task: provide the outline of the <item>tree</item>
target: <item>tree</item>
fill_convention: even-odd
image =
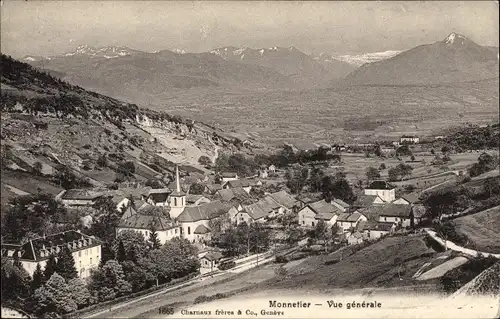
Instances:
[[[38,316],[49,313],[65,314],[73,311],[77,309],[77,305],[73,299],[72,290],[68,285],[62,276],[55,273],[49,279],[46,284],[36,290],[33,296],[34,304],[35,308],[33,309]]]
[[[67,280],[73,279],[78,277],[78,274],[76,270],[74,257],[68,247],[64,247],[59,254],[55,270],[55,272]]]
[[[355,197],[351,187],[346,179],[334,180],[329,176],[327,176],[323,178],[322,189],[322,195],[325,200],[330,201],[334,199],[334,198],[338,198],[348,203],[352,203],[354,201]]]
[[[314,168],[311,172],[308,183],[309,183],[311,190],[311,191],[316,192],[321,190],[322,182],[322,180],[325,175],[324,171],[318,168]]]
[[[127,256],[126,257],[126,253],[123,242],[122,240],[119,240],[119,243],[116,255],[117,259],[118,262],[121,263],[125,261]]]
[[[92,297],[87,287],[84,282],[80,279],[79,278],[75,278],[68,281],[68,285],[71,289],[71,294],[72,298],[76,304],[78,309],[80,309],[92,303]]]
[[[381,163],[379,167],[379,171],[382,170],[386,169],[386,167],[385,163]]]
[[[454,190],[440,190],[427,195],[423,200],[423,203],[427,210],[433,218],[440,220],[443,214],[449,214],[454,212],[456,205],[458,197],[458,193]]]
[[[44,278],[43,272],[39,263],[38,263],[34,272],[30,288],[32,293],[37,289],[41,287],[44,283]]]
[[[450,148],[448,145],[444,145],[441,149],[441,152],[444,154],[449,153],[451,149]]]
[[[199,183],[195,183],[191,185],[189,189],[189,193],[192,194],[196,195],[200,195],[204,193],[205,187],[203,184]]]
[[[57,267],[57,263],[56,259],[55,254],[50,254],[46,264],[45,267],[43,275],[44,277],[44,281],[47,281],[55,272]]]
[[[150,241],[152,245],[152,249],[159,249],[161,245],[160,241],[158,237],[158,234],[155,227],[152,227],[150,231],[150,236],[149,241]]]
[[[33,166],[32,168],[34,175],[38,175],[38,176],[42,174],[42,171],[43,167],[41,162],[37,161],[33,164]]]
[[[497,197],[500,193],[500,180],[497,178],[489,178],[485,180],[483,186],[483,192],[489,197],[493,197],[496,193]]]
[[[411,155],[410,159],[412,160],[410,161],[415,161],[415,159],[416,159],[414,155]]]
[[[131,230],[123,230],[125,231],[120,231],[113,245],[113,250],[117,256],[119,248],[119,243],[122,242],[125,251],[127,255],[127,260],[131,260],[130,257],[134,257],[136,259],[146,256],[150,246],[142,234],[138,232]]]
[[[97,160],[97,164],[98,166],[103,168],[108,167],[109,163],[106,154],[101,154],[98,158]]]
[[[378,170],[376,168],[369,166],[366,170],[366,174],[368,181],[370,181],[374,180],[378,178],[380,178],[380,174]]]
[[[199,157],[198,162],[199,164],[204,166],[208,166],[212,165],[212,161],[211,160],[208,156],[203,155]]]
[[[435,155],[435,153],[434,149],[430,149],[432,150],[430,151],[432,155]]]
[[[169,258],[171,267],[173,271],[172,278],[177,278],[182,277],[188,274],[199,270],[200,265],[197,256],[197,250],[188,240],[184,239],[177,238],[173,238],[173,239],[165,243],[163,247],[161,248]]]
[[[298,169],[291,169],[286,172],[285,177],[286,181],[286,185],[290,190],[291,193],[295,194],[299,194],[302,190],[306,183],[308,175],[308,169],[304,168],[300,170]]]
[[[25,299],[30,295],[30,289],[31,279],[29,275],[23,267],[18,267],[19,263],[15,262],[16,265],[10,260],[6,258],[2,258],[2,274],[1,283],[2,289],[2,300],[8,300],[23,303]]]
[[[132,291],[135,292],[142,290],[150,286],[153,279],[151,275],[147,273],[147,270],[132,261],[128,260],[124,262],[123,261],[122,265],[125,276],[126,281],[130,283],[132,287]]]
[[[97,297],[99,301],[111,300],[129,293],[132,289],[131,285],[126,281],[122,266],[116,260],[108,260],[103,266],[98,268],[96,271],[92,272],[89,285],[91,290],[96,292]]]

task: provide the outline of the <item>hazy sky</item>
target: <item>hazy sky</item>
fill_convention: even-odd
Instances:
[[[407,49],[418,45],[442,40],[452,31],[463,34],[479,44],[498,46],[499,10],[497,1],[395,2],[374,1],[370,2],[279,2],[237,1],[224,2],[158,1],[23,1],[3,0],[1,10],[1,51],[16,57],[27,55],[52,55],[72,51],[77,46],[83,44],[94,46],[121,45],[145,51],[180,48],[193,52],[198,52],[229,45],[258,48],[276,46],[294,46],[305,52],[368,52]]]

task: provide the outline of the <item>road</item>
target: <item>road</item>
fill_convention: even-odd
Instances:
[[[196,297],[204,295],[209,296],[219,293],[227,293],[253,286],[255,284],[274,277],[274,267],[269,263],[273,261],[274,256],[268,256],[258,260],[259,267],[257,269],[257,258],[252,258],[247,262],[243,263],[232,269],[216,273],[212,276],[199,277],[175,287],[167,288],[158,292],[116,305],[102,311],[84,316],[83,318],[148,318],[159,316],[158,310],[160,307],[174,304],[178,307],[191,305]]]
[[[479,254],[484,255],[482,256],[487,257],[492,256],[500,259],[500,254],[496,254],[484,252],[479,251],[463,247],[456,244],[451,241],[440,238],[435,231],[425,228],[425,232],[443,247],[475,257]]]

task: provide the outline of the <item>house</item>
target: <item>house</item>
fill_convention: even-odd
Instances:
[[[71,189],[64,192],[60,198],[62,202],[65,206],[90,206],[94,205],[97,200],[103,196],[103,193],[96,192],[86,189]]]
[[[347,211],[350,207],[350,205],[343,201],[339,199],[333,199],[331,202],[332,205],[336,207],[342,212],[343,212]]]
[[[259,171],[259,177],[263,179],[267,179],[269,175],[268,169],[266,168],[261,168]]]
[[[400,198],[392,202],[394,204],[398,204],[413,205],[421,203],[420,196],[418,193],[410,193],[404,195]]]
[[[354,232],[349,234],[347,234],[347,241],[349,245],[353,245],[362,243],[363,241],[363,235],[361,232],[357,231]]]
[[[217,268],[223,256],[220,252],[212,251],[207,253],[200,258],[200,263],[202,268],[207,268],[212,270]]]
[[[142,234],[146,240],[149,240],[153,229],[156,231],[159,242],[162,245],[173,238],[181,236],[181,226],[164,216],[165,215],[158,211],[160,207],[144,205],[137,211],[132,207],[128,207],[121,219],[116,229],[117,236],[121,231],[129,230],[137,232]]]
[[[253,204],[243,206],[243,210],[237,213],[232,221],[233,223],[238,224],[244,222],[248,224],[255,222],[264,222],[266,218],[273,217],[278,215],[284,213],[284,209],[275,201],[271,197],[267,196]]]
[[[261,186],[263,182],[254,180],[246,179],[237,179],[239,180],[234,180],[226,182],[223,182],[223,189],[238,188],[243,188],[249,194],[253,186]]]
[[[381,222],[389,222],[397,224],[403,227],[407,227],[410,226],[412,217],[412,210],[410,205],[392,204],[384,205],[380,213],[378,221]]]
[[[324,220],[328,224],[333,226],[336,222],[338,217],[342,212],[340,209],[324,200],[321,200],[316,202],[308,204],[298,212],[298,219],[300,227],[315,227],[320,220]]]
[[[115,195],[111,197],[112,202],[116,205],[116,210],[121,212],[122,210],[123,209],[129,205],[130,201],[130,199],[123,195]]]
[[[220,174],[222,181],[222,183],[226,183],[225,182],[238,180],[239,178],[238,174],[234,172],[224,172]]]
[[[391,156],[395,154],[396,152],[396,150],[392,147],[393,148],[387,147],[381,147],[380,149],[381,153],[385,156]]]
[[[412,135],[403,135],[402,137],[401,135],[400,142],[402,144],[418,144],[419,142],[419,137]]]
[[[278,191],[280,192],[276,192],[268,194],[267,196],[271,197],[274,201],[284,208],[286,212],[290,212],[294,210],[295,209],[299,209],[303,206],[302,202],[298,200],[291,195],[289,194],[285,191]]]
[[[152,188],[150,187],[130,187],[128,188],[121,188],[115,191],[114,195],[122,195],[125,197],[134,199],[134,201],[140,200],[145,201],[147,198]]]
[[[271,174],[275,174],[277,170],[276,166],[272,164],[268,167],[268,172]]]
[[[151,189],[146,199],[146,202],[152,205],[157,206],[167,206],[169,205],[168,200],[169,196],[172,192],[172,190],[168,188],[161,188],[159,189]]]
[[[240,187],[237,187],[233,188],[228,188],[219,190],[215,193],[214,198],[214,199],[228,202],[234,199],[240,201],[244,201],[252,198],[249,194],[244,188]]]
[[[181,214],[175,220],[182,225],[182,238],[185,238],[192,242],[197,242],[201,234],[203,228],[198,228],[198,226],[203,225],[210,230],[210,221],[228,214],[229,211],[233,206],[229,203],[218,201],[212,201],[212,202],[197,206],[193,206],[185,207]],[[210,236],[204,233],[202,238],[207,238]],[[199,234],[195,234],[196,230],[198,230]]]
[[[358,230],[362,232],[364,239],[369,240],[374,240],[391,233],[395,231],[396,225],[390,222],[370,221],[365,222],[361,221],[358,226]]]
[[[365,208],[370,207],[376,205],[383,205],[387,203],[378,195],[359,195],[356,200],[353,204],[352,206],[358,208]]]
[[[44,269],[47,261],[51,254],[57,254],[67,247],[71,252],[75,261],[75,267],[80,278],[86,278],[90,276],[91,270],[97,268],[101,259],[101,242],[92,236],[88,236],[77,231],[71,230],[31,240],[21,245],[1,244],[2,257],[13,258],[14,254],[17,254],[21,263],[30,276],[32,276],[38,264]]]
[[[377,195],[384,201],[389,203],[395,200],[395,191],[396,187],[384,181],[378,180],[380,181],[375,181],[370,184],[366,189],[365,187],[364,194],[367,195]]]
[[[197,206],[205,203],[209,203],[211,200],[204,196],[203,195],[187,194],[186,197],[186,204],[189,206]]]
[[[206,190],[209,194],[213,195],[214,194],[219,190],[223,189],[222,186],[222,184],[207,184],[206,186]]]
[[[354,211],[353,213],[341,213],[337,218],[336,223],[339,227],[344,232],[351,228],[356,228],[357,224],[361,221],[366,221],[367,219],[368,218],[358,211]]]

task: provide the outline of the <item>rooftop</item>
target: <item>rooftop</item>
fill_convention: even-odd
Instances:
[[[362,194],[360,195],[359,195],[353,205],[353,206],[358,207],[367,207],[372,206],[374,202],[377,198],[377,197],[381,198],[377,195],[366,195]]]
[[[229,201],[233,199],[243,200],[251,198],[251,196],[241,187],[236,187],[232,188],[226,189],[221,189],[216,192],[217,197],[224,201]]]
[[[15,250],[20,253],[20,259],[25,260],[37,261],[47,259],[50,254],[59,253],[62,249],[66,247],[70,249],[70,251],[77,251],[79,250],[97,246],[101,244],[97,239],[73,230],[67,231],[44,237],[31,240],[22,245],[6,245],[2,244],[2,256],[9,250]]]
[[[194,234],[205,234],[210,233],[210,229],[206,227],[206,226],[202,224],[202,225],[197,226],[195,230],[194,229]]]
[[[409,218],[411,213],[411,207],[412,206],[408,205],[389,204],[385,205],[384,205],[380,213],[380,216],[394,217],[398,217]]]
[[[380,181],[375,181],[370,184],[366,189],[370,189],[385,190],[391,190],[397,188],[388,182],[379,180]]]
[[[182,222],[193,222],[201,220],[209,220],[220,216],[228,212],[232,206],[228,203],[224,203],[220,201],[213,201],[213,202],[202,204],[204,205],[196,206],[186,207],[182,213],[177,217],[177,221]]]
[[[137,213],[125,218],[122,217],[119,223],[118,227],[126,228],[141,229],[146,229],[148,230],[154,228],[159,231],[169,230],[173,228],[180,227],[174,223],[168,218],[155,215],[145,215]]]
[[[329,220],[335,216],[341,214],[337,207],[334,206],[324,200],[321,200],[316,202],[308,204],[307,206],[317,214],[315,218],[318,219]]]
[[[279,204],[284,207],[291,209],[298,204],[299,204],[299,201],[285,191],[280,191],[278,192],[272,193],[268,195],[270,197]]]
[[[62,197],[62,199],[67,200],[93,200],[98,198],[102,196],[102,193],[98,192],[94,192],[90,190],[86,189],[72,189],[65,191],[65,192]]]

